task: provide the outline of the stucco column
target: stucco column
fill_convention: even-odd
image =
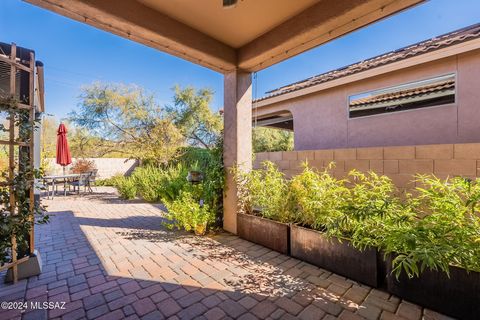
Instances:
[[[238,211],[237,188],[231,173],[231,168],[236,164],[243,170],[250,170],[252,165],[252,98],[251,77],[250,73],[237,70],[224,75],[224,162],[227,172],[226,186],[224,194],[224,219],[223,226],[225,230],[236,234],[237,230],[236,216]]]

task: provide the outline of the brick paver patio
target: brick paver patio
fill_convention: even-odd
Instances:
[[[44,201],[51,215],[51,223],[37,227],[37,246],[43,258],[43,274],[12,285],[0,284],[0,301],[34,301],[65,302],[65,309],[43,310],[0,310],[0,319],[124,319],[336,319],[449,319],[442,315],[401,300],[384,292],[362,285],[308,264],[225,233],[207,237],[197,237],[187,233],[169,231],[162,227],[162,206],[133,201],[129,202],[121,201],[107,188],[99,188],[97,195],[60,197]]]

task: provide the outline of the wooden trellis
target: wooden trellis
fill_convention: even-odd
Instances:
[[[8,139],[0,140],[0,145],[4,145],[8,146],[8,173],[7,180],[2,182],[1,186],[8,189],[9,202],[4,204],[8,209],[5,213],[13,217],[26,208],[18,208],[18,192],[17,188],[25,188],[28,192],[28,202],[23,202],[22,206],[28,206],[29,213],[28,218],[31,225],[29,233],[28,246],[29,254],[24,252],[25,256],[19,256],[18,245],[17,241],[18,233],[12,232],[11,239],[10,261],[0,266],[0,271],[12,268],[13,282],[18,281],[18,265],[28,260],[30,256],[34,254],[35,245],[34,240],[34,214],[35,210],[34,187],[34,146],[35,114],[34,94],[35,80],[35,57],[32,51],[29,52],[29,58],[27,61],[17,58],[17,48],[15,44],[12,44],[10,54],[6,55],[0,54],[0,61],[4,65],[8,65],[10,70],[9,75],[10,79],[9,84],[9,97],[0,103],[0,111],[8,113],[7,122],[3,131],[8,133]],[[28,92],[27,97],[22,97],[17,82],[17,77],[28,76]],[[20,170],[27,172],[26,185],[21,185],[18,180]],[[16,136],[16,129],[23,125],[28,134],[18,134],[18,139]],[[15,161],[16,147],[18,148],[19,161]],[[21,163],[21,153],[26,162]],[[24,116],[28,111],[28,119]],[[26,140],[21,141],[22,138]]]

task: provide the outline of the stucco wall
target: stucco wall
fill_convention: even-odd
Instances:
[[[450,143],[480,142],[480,59],[480,49],[463,54],[454,56],[374,77],[273,104],[264,110],[288,110],[293,114],[295,135],[295,150],[306,150],[332,148],[361,147]],[[356,94],[447,74],[454,72],[457,76],[456,89],[457,87],[456,103],[435,107],[397,112],[360,118],[348,119],[348,97]]]
[[[94,161],[96,166],[98,170],[98,178],[102,179],[111,177],[118,174],[127,175],[131,173],[138,165],[138,161],[125,158],[87,158],[87,160]],[[46,159],[50,164],[47,169],[47,174],[60,174],[63,172],[63,168],[59,165],[55,163],[55,159]],[[70,169],[71,165],[66,167],[66,172]],[[76,159],[74,157],[71,162],[74,163]]]
[[[459,176],[471,178],[480,177],[480,143],[470,143],[468,144],[449,144],[406,146],[357,148],[279,152],[257,153],[254,162],[254,168],[258,168],[262,161],[269,160],[277,164],[280,169],[289,177],[302,171],[303,162],[308,161],[309,166],[319,169],[324,169],[330,162],[336,162],[333,171],[334,177],[343,178],[350,170],[355,169],[366,172],[370,170],[389,176],[400,189],[409,189],[414,187],[413,176],[418,173],[427,174],[434,174],[440,178]]]

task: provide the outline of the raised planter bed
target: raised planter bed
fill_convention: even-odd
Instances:
[[[288,224],[282,223],[272,220],[253,215],[239,213],[237,216],[237,231],[239,236],[244,239],[261,245],[284,254],[289,254],[290,238],[290,228]]]
[[[377,258],[378,254],[376,249],[371,248],[361,251],[353,247],[349,241],[345,240],[340,241],[336,238],[328,238],[321,232],[294,225],[291,225],[291,243],[290,247],[292,256],[333,272],[373,287],[378,287],[380,275],[378,269]]]
[[[450,277],[445,273],[441,271],[436,271],[426,270],[418,277],[410,279],[402,272],[398,280],[391,272],[392,268],[391,264],[392,258],[390,257],[385,260],[385,268],[387,272],[386,283],[386,287],[389,292],[410,301],[439,312],[460,319],[479,319],[480,311],[480,273],[476,272],[468,272],[464,269],[455,267],[450,267]]]

